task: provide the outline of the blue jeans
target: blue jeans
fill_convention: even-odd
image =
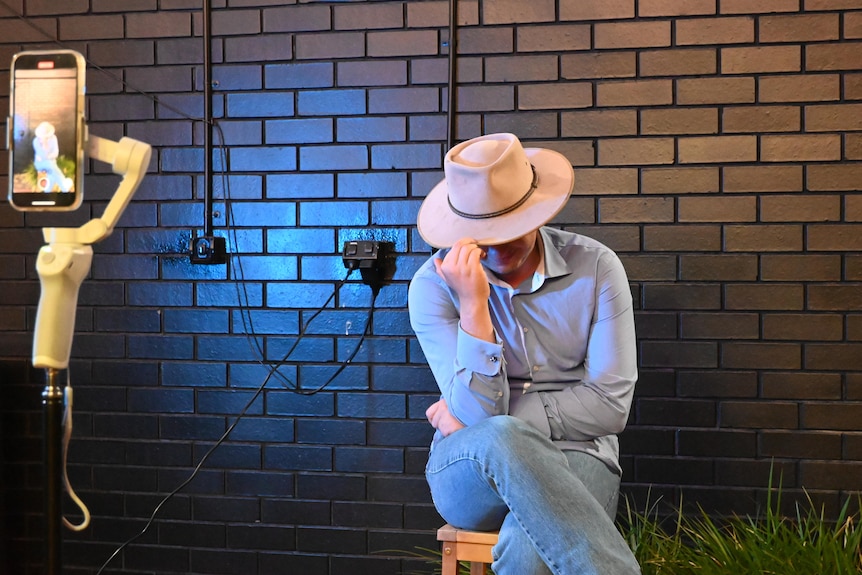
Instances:
[[[633,575],[641,573],[637,563],[614,523],[620,478],[602,462],[587,453],[562,452],[551,441],[525,422],[510,416],[495,416],[462,429],[441,440],[433,447],[426,469],[426,475],[437,510],[449,524],[473,530],[500,530],[499,540],[493,550],[494,562],[491,567],[496,575]]]

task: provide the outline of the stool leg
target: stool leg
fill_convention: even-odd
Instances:
[[[479,562],[470,562],[470,575],[486,575],[486,564]]]
[[[458,569],[458,562],[456,554],[456,547],[454,542],[444,542],[442,546],[442,570],[441,575],[457,575]]]

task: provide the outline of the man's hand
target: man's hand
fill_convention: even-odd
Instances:
[[[473,336],[491,342],[496,341],[488,307],[488,300],[490,296],[490,285],[484,268],[481,262],[486,253],[472,238],[462,238],[456,242],[442,260],[434,259],[437,273],[458,296],[460,304],[460,323],[463,330]]]
[[[442,260],[437,259],[434,261],[438,275],[456,292],[462,302],[481,302],[486,306],[490,291],[487,277],[481,262],[485,255],[484,251],[472,238],[462,238],[456,242]]]
[[[443,398],[430,406],[425,413],[428,420],[434,428],[440,431],[444,437],[449,435],[465,427],[466,426],[462,423],[450,413],[448,406]]]

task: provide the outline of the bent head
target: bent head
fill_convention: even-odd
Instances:
[[[482,262],[485,267],[499,277],[512,285],[517,285],[535,271],[539,260],[538,243],[538,230],[533,230],[525,235],[505,243],[491,246],[479,245],[486,254]]]

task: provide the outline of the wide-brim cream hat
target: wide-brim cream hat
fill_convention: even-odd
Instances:
[[[47,122],[42,122],[35,128],[35,135],[40,138],[50,137],[50,136],[54,135],[55,131],[54,127],[51,123]]]
[[[477,137],[454,146],[444,157],[444,179],[433,188],[422,203],[417,218],[418,231],[425,241],[433,247],[442,248],[451,247],[459,238],[470,237],[482,245],[498,245],[518,238],[540,227],[552,219],[566,204],[574,185],[574,172],[570,161],[559,152],[542,148],[523,148],[518,138],[511,133],[499,133]]]

